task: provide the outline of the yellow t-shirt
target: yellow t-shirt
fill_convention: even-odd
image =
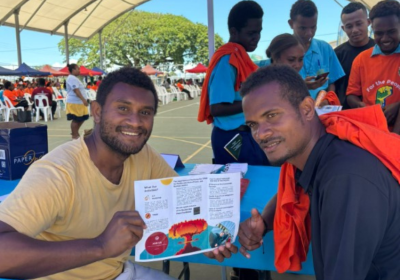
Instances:
[[[102,233],[116,211],[135,210],[134,197],[134,181],[167,177],[173,177],[177,175],[160,156],[149,145],[145,145],[138,154],[130,156],[124,163],[124,169],[119,186],[115,185],[105,178],[91,160],[84,139],[73,141],[60,146],[32,165],[25,174],[16,188],[0,206],[0,220],[14,227],[17,231],[34,238],[49,241],[64,241],[68,240],[94,238]],[[130,249],[117,257],[103,260],[85,266],[42,278],[50,280],[99,279],[113,279],[122,272],[123,264],[130,255]]]

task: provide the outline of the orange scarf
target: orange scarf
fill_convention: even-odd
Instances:
[[[311,225],[309,211],[310,202],[309,197],[301,187],[296,186],[294,174],[295,174],[295,167],[288,163],[282,165],[278,189],[277,204],[274,222],[275,264],[278,272],[282,273],[287,270],[296,271],[301,270],[301,262],[306,260],[307,253],[311,239]],[[320,116],[320,120],[326,128],[326,132],[335,135],[340,139],[348,141],[357,146],[366,150],[375,156],[389,169],[396,180],[400,182],[400,140],[400,136],[393,133],[389,133],[386,123],[386,119],[379,105],[376,105],[368,107],[325,114]]]
[[[208,87],[211,74],[215,67],[223,56],[230,55],[229,63],[237,69],[237,74],[235,86],[235,91],[238,91],[240,87],[242,82],[244,82],[251,73],[257,70],[258,66],[254,64],[245,50],[240,44],[233,43],[229,42],[218,49],[213,56],[208,67],[202,89],[198,117],[199,122],[207,121],[207,125],[213,122],[213,117],[211,117],[208,91]]]

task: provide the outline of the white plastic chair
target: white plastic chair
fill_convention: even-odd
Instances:
[[[24,97],[27,102],[29,106],[29,110],[33,109],[32,108],[33,102],[31,102],[31,95],[29,93],[25,93],[24,96]]]
[[[170,93],[168,93],[165,87],[161,86],[156,86],[156,89],[158,97],[162,102],[162,105],[165,105],[169,103],[170,101]]]
[[[65,98],[63,93],[62,90],[58,90],[56,87],[52,87],[53,91],[53,99],[57,102],[58,106],[57,107],[57,111],[59,112],[59,116],[60,116],[60,112],[61,108],[64,108],[64,111],[66,111],[66,98]]]
[[[0,99],[0,120],[3,120],[3,118],[5,122],[6,116],[6,106]]]
[[[10,113],[13,111],[19,112],[17,111],[20,110],[24,111],[24,107],[21,106],[15,107],[14,106],[10,100],[9,100],[7,96],[3,96],[4,102],[5,104],[3,108],[7,109],[6,110],[6,120],[4,121],[8,122],[10,117]]]
[[[39,118],[40,111],[44,112],[43,113],[45,122],[47,122],[48,115],[50,115],[50,119],[53,120],[51,108],[51,106],[48,99],[46,95],[42,94],[38,94],[34,96],[34,100],[36,109],[36,122],[38,122]]]
[[[96,98],[97,92],[92,89],[88,89],[87,92],[87,98],[91,101],[95,100]]]
[[[169,87],[171,88],[171,93],[177,96],[177,101],[179,101],[183,99],[184,100],[188,99],[187,98],[187,94],[183,92],[180,91],[177,87],[173,86]]]
[[[57,99],[57,97],[53,92],[53,101],[54,99],[57,103],[56,111],[55,114],[58,114],[58,117],[61,118],[61,107],[62,109],[61,104],[62,100],[61,99]],[[65,103],[64,102],[64,107],[66,107]]]

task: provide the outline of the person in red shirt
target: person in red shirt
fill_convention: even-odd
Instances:
[[[57,102],[53,100],[53,95],[51,91],[47,88],[45,86],[45,79],[41,78],[39,78],[38,81],[38,87],[33,90],[31,98],[34,100],[35,95],[40,94],[45,94],[47,97],[49,101],[51,107],[53,119],[54,119],[54,115],[57,107]],[[40,110],[40,114],[42,118],[43,116],[43,114]],[[34,109],[35,107],[36,103],[35,105],[34,103]]]
[[[96,82],[97,89],[99,87],[102,81],[102,76],[99,76],[97,81]]]

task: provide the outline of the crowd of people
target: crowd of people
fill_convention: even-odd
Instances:
[[[400,161],[398,126],[400,99],[400,4],[396,1],[380,1],[368,14],[361,4],[351,3],[344,8],[340,18],[350,41],[334,50],[327,43],[314,38],[319,14],[316,6],[311,0],[297,0],[292,6],[288,22],[294,33],[276,36],[266,52],[271,65],[258,69],[247,53],[256,50],[262,27],[263,9],[254,1],[240,1],[231,9],[228,19],[230,41],[218,49],[211,60],[202,90],[198,120],[214,124],[211,139],[215,163],[245,162],[254,165],[272,165],[281,167],[278,191],[261,212],[254,208],[249,219],[242,221],[239,230],[239,247],[228,242],[205,255],[221,262],[239,252],[247,258],[263,244],[263,238],[268,231],[273,230],[276,268],[280,272],[300,270],[311,242],[316,280],[359,279],[400,280]],[[173,279],[165,274],[128,261],[130,250],[142,238],[146,225],[134,206],[133,181],[178,176],[146,142],[151,134],[158,105],[157,92],[150,78],[136,68],[126,67],[110,73],[100,84],[95,100],[91,104],[94,126],[92,133],[83,138],[76,133],[88,114],[87,101],[82,93],[84,86],[76,79],[80,68],[73,64],[68,66],[71,75],[67,79],[67,89],[72,97],[67,102],[67,114],[75,140],[60,146],[32,165],[11,194],[0,206],[0,276],[14,278],[71,279]],[[317,116],[316,99],[321,89],[329,92],[320,104],[342,104],[344,111]],[[235,160],[222,148],[239,133],[243,138],[240,157]],[[254,271],[235,268],[230,279],[258,279]],[[368,37],[368,27],[371,23],[375,41]],[[250,186],[258,189],[263,196],[263,186]]]
[[[308,245],[312,242],[314,268],[317,279],[400,279],[400,271],[396,263],[400,256],[399,214],[400,210],[399,161],[400,129],[400,3],[396,1],[381,1],[369,12],[361,3],[349,3],[341,12],[342,28],[350,40],[334,50],[328,43],[314,38],[318,22],[318,9],[312,1],[298,0],[291,7],[288,23],[294,34],[281,34],[274,38],[266,51],[269,60],[258,70],[247,53],[255,50],[260,39],[263,11],[257,3],[252,1],[240,2],[232,8],[228,20],[230,39],[228,43],[219,48],[211,59],[202,92],[198,120],[213,124],[211,140],[215,163],[245,162],[252,164],[282,166],[277,195],[266,205],[262,214],[253,208],[251,218],[242,223],[239,232],[240,251],[246,258],[251,258],[251,251],[260,247],[267,231],[274,229],[275,253],[275,266],[279,272],[299,270],[307,255]],[[319,117],[315,114],[316,100],[322,91],[327,93],[318,106],[339,105],[343,107],[342,112]],[[232,244],[227,244],[206,255],[221,262],[239,249]],[[242,135],[243,141],[239,158],[235,158],[223,148],[238,134]],[[257,272],[235,268],[231,279],[257,279]],[[371,24],[374,39],[370,38],[368,29]]]

